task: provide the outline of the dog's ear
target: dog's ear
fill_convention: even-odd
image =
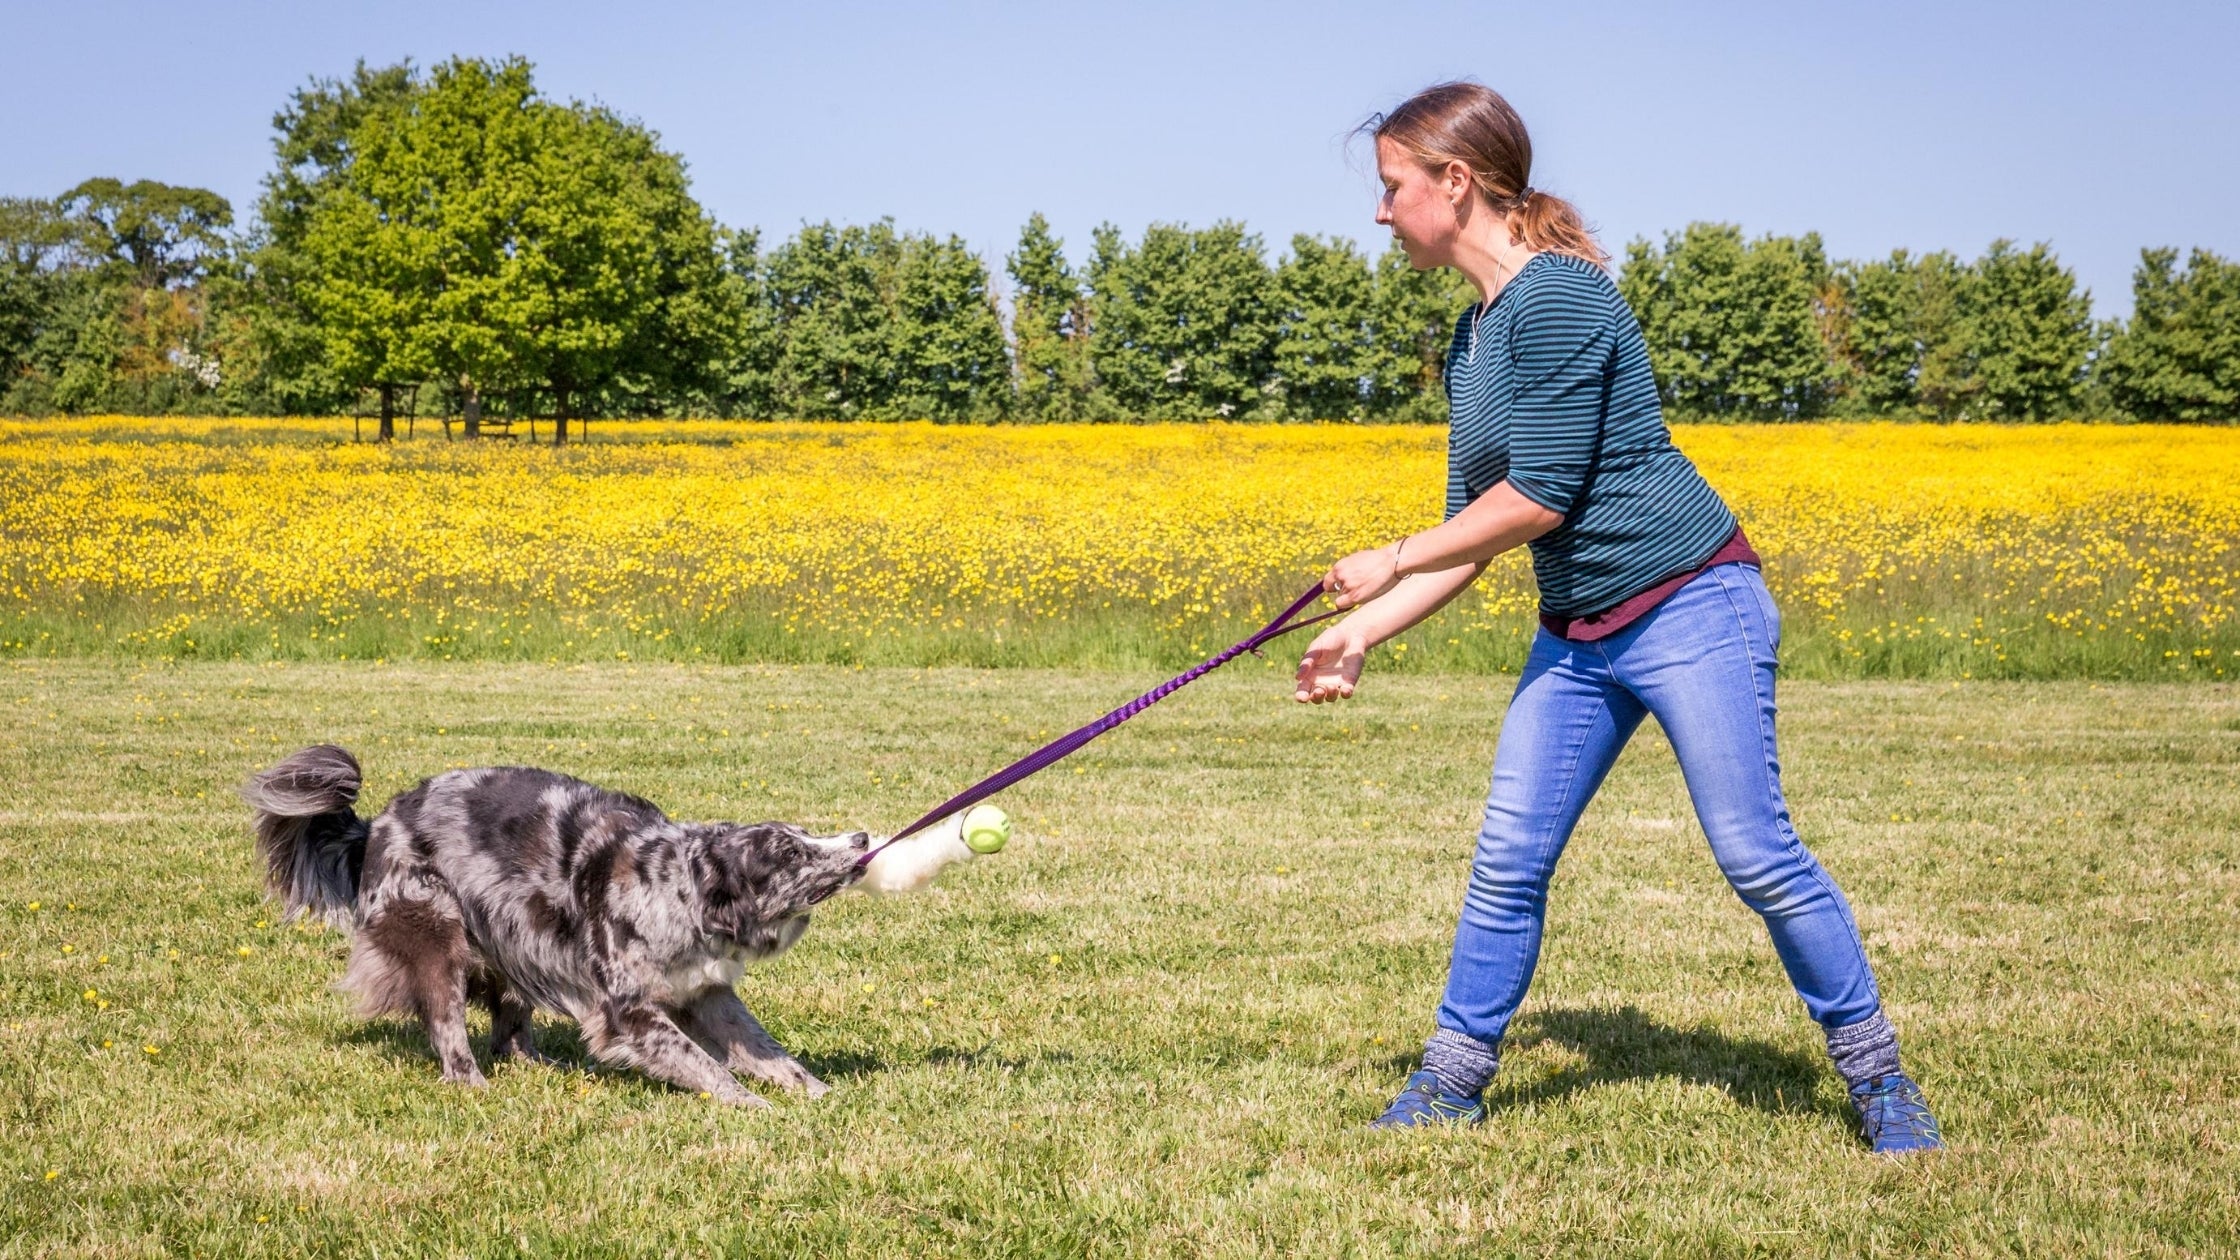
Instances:
[[[700,875],[700,893],[706,930],[735,940],[760,917],[750,871],[753,845],[742,828],[722,827],[710,837]]]

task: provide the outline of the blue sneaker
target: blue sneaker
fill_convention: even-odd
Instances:
[[[1375,1129],[1399,1128],[1442,1123],[1474,1124],[1484,1120],[1485,1108],[1480,1096],[1459,1096],[1442,1091],[1435,1074],[1420,1069],[1409,1077],[1402,1092],[1370,1126]]]
[[[1876,1154],[1897,1154],[1939,1149],[1943,1145],[1939,1128],[1920,1087],[1902,1072],[1870,1080],[1852,1092],[1851,1099],[1859,1114],[1865,1138]]]

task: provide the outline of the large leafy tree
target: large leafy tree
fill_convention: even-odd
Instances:
[[[606,110],[539,97],[528,62],[458,59],[439,65],[399,108],[369,110],[351,131],[352,159],[318,196],[302,239],[311,266],[305,299],[321,328],[330,363],[348,380],[382,389],[384,404],[397,383],[434,376],[471,391],[536,389],[552,401],[556,443],[566,441],[570,421],[602,409],[708,389],[716,382],[738,324],[737,293],[715,226],[690,197],[682,161],[661,149],[653,133]]]
[[[1152,224],[1133,246],[1111,224],[1098,228],[1088,272],[1092,316],[1091,357],[1098,379],[1114,405],[1126,415],[1151,419],[1257,418],[1269,409],[1264,389],[1272,373],[1277,316],[1273,273],[1265,258],[1260,238],[1229,220],[1199,231],[1172,224]]]
[[[890,408],[905,416],[951,420],[1000,418],[1007,409],[1013,387],[1000,314],[995,306],[986,263],[958,238],[925,236],[903,236],[893,287],[895,357],[899,371]]]
[[[357,154],[356,134],[372,114],[403,109],[422,84],[410,62],[373,68],[360,61],[348,77],[316,79],[296,91],[273,117],[275,168],[266,178],[257,205],[256,222],[230,270],[215,285],[215,313],[232,358],[255,367],[246,402],[293,411],[326,411],[342,403],[364,380],[346,381],[333,370],[323,329],[312,312],[310,289],[319,276],[305,245],[323,199],[337,194]]]
[[[317,333],[317,351],[326,375],[352,393],[369,388],[379,392],[379,437],[392,440],[398,390],[435,375],[448,330],[435,327],[432,308],[446,274],[440,258],[448,251],[444,220],[465,190],[446,180],[460,155],[426,157],[428,127],[418,110],[428,90],[406,66],[387,76],[369,76],[361,64],[357,82],[298,97],[300,137],[290,136],[285,113],[281,116],[283,168],[268,186],[267,200],[276,212],[271,255],[275,268],[285,268],[289,292]],[[290,164],[291,150],[310,155]]]
[[[2144,249],[2133,279],[2134,311],[2132,318],[2113,338],[2097,368],[2116,405],[2138,419],[2157,421],[2230,422],[2240,419],[2240,264],[2197,247],[2179,269],[2176,249]]]
[[[1776,420],[1815,415],[1826,402],[1833,372],[1820,325],[1818,303],[1829,268],[1817,234],[1797,238],[1770,236],[1747,242],[1738,226],[1697,222],[1666,236],[1662,248],[1639,238],[1629,245],[1619,287],[1639,318],[1665,403],[1681,414]]]

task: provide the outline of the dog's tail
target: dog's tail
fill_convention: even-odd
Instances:
[[[251,779],[240,792],[254,812],[257,850],[265,865],[267,889],[283,902],[288,915],[313,914],[344,928],[354,923],[358,887],[370,826],[352,809],[363,781],[359,763],[349,751],[334,745],[318,745],[301,750]]]

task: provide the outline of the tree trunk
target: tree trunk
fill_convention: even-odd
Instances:
[[[379,417],[378,440],[384,442],[394,441],[395,385],[386,383],[379,386],[380,412]]]
[[[480,437],[482,415],[479,390],[470,384],[464,390],[463,415],[464,434],[467,438],[472,439]]]
[[[553,446],[558,447],[566,443],[570,411],[570,396],[568,390],[556,386],[554,390],[555,408]]]

